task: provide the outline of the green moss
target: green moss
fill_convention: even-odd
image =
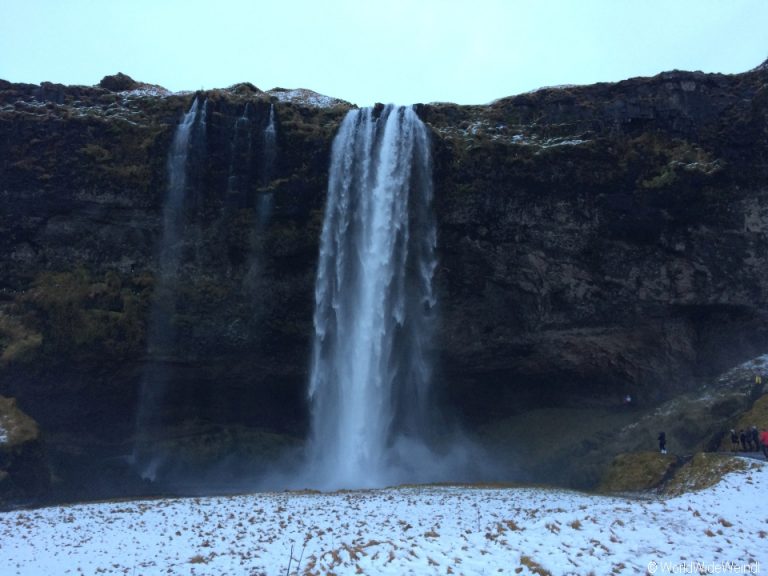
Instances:
[[[692,459],[679,469],[663,488],[664,493],[671,495],[677,495],[706,488],[717,484],[726,474],[736,471],[742,471],[757,464],[749,464],[745,460],[722,454],[701,452],[695,455]]]
[[[642,189],[654,190],[668,188],[679,183],[680,179],[685,179],[695,173],[710,175],[719,170],[721,164],[713,159],[712,154],[697,145],[682,139],[671,139],[660,134],[652,133],[647,133],[628,142],[624,151],[624,162],[627,169],[640,171],[638,186]]]
[[[225,426],[191,420],[166,429],[159,436],[153,435],[149,440],[156,450],[173,454],[177,463],[197,468],[214,465],[220,462],[223,455],[236,455],[241,462],[275,461],[286,449],[298,446],[298,439],[282,434],[278,434],[261,429],[237,425]],[[141,444],[146,441],[140,437],[136,440]]]
[[[79,153],[87,159],[98,162],[108,162],[113,159],[113,155],[108,150],[97,144],[90,143],[80,149]]]
[[[657,489],[663,494],[674,496],[709,487],[715,485],[727,474],[738,471],[743,471],[758,465],[729,455],[704,452],[697,453],[682,466],[676,456],[660,454],[655,452],[635,453],[618,455],[600,485],[600,492],[633,492]]]
[[[93,277],[91,273],[82,268],[69,272],[43,272],[38,275],[31,288],[17,299],[15,309],[25,317],[25,328],[30,335],[26,338],[28,352],[37,341],[36,352],[52,359],[104,358],[121,359],[140,354],[143,349],[146,329],[145,320],[151,289],[151,285],[143,275],[137,278],[122,277],[115,271],[108,271],[102,276]]]
[[[13,316],[3,311],[0,311],[0,366],[6,366],[11,363],[18,362],[23,362],[31,357],[33,353],[42,344],[42,334],[26,326],[21,319]]]
[[[640,183],[641,187],[650,189],[663,188],[672,185],[678,179],[673,165],[668,164],[667,166],[662,169],[660,173],[647,180],[644,180]]]
[[[678,463],[677,457],[670,454],[662,454],[658,452],[640,452],[634,453],[621,454],[616,457],[599,486],[599,492],[626,492],[645,491],[659,487],[673,470]]]
[[[36,422],[16,406],[16,399],[0,396],[0,425],[6,437],[6,441],[0,445],[6,451],[16,446],[37,440],[40,433]]]
[[[751,409],[742,416],[737,423],[737,428],[756,426],[761,430],[768,429],[768,394],[765,394],[758,399],[753,405]]]

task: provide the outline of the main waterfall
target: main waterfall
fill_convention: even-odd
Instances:
[[[425,444],[428,427],[428,390],[431,374],[429,355],[435,303],[432,282],[435,266],[436,227],[432,210],[431,160],[428,133],[412,108],[388,106],[378,111],[372,109],[352,110],[346,116],[333,143],[328,192],[316,282],[315,332],[309,391],[312,413],[312,432],[309,445],[309,481],[322,488],[367,487],[423,479],[430,459]]]

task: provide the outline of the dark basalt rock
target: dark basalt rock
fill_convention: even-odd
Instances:
[[[768,71],[768,59],[766,59],[763,63],[751,71],[753,72],[764,72]]]
[[[164,96],[126,93],[134,81],[117,74],[94,88],[0,83],[0,393],[17,397],[45,430],[51,451],[93,450],[101,459],[131,451],[138,394],[147,364],[159,363],[169,369],[169,423],[187,430],[196,417],[204,428],[234,426],[240,437],[282,435],[288,445],[305,434],[307,422],[305,391],[312,330],[315,272],[331,142],[348,104],[322,108],[275,98],[245,83],[226,90]],[[628,392],[644,407],[660,402],[768,349],[768,72],[763,67],[738,75],[673,72],[611,84],[549,88],[479,106],[422,103],[415,108],[432,132],[439,261],[436,277],[441,327],[434,347],[436,403],[472,428],[503,420],[523,411],[573,406],[590,409],[611,406]],[[166,159],[176,125],[195,97],[206,102],[206,127],[191,170],[183,270],[173,321],[179,335],[174,350],[161,358],[147,356],[147,330],[167,183]],[[271,105],[278,122],[276,164],[266,177],[257,160]],[[269,224],[258,228],[258,204],[266,193],[275,199]],[[235,128],[249,102],[247,128]]]
[[[253,95],[262,94],[263,92],[253,84],[249,82],[245,82],[236,84],[228,88],[228,91],[238,94],[243,95]]]
[[[103,77],[98,86],[112,92],[116,92],[133,90],[138,88],[142,85],[129,76],[119,72],[116,74]]]

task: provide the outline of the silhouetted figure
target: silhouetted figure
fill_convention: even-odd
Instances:
[[[739,437],[742,450],[743,451],[747,451],[747,437],[745,432],[742,428],[739,432]]]
[[[762,449],[765,456],[768,460],[768,430],[764,430],[760,433],[760,437],[762,445]]]
[[[735,429],[731,429],[730,431],[731,449],[732,452],[738,452],[739,450],[740,443],[739,442],[739,437]]]
[[[666,435],[664,431],[661,431],[658,436],[659,448],[661,454],[665,454],[667,453],[666,446]]]
[[[750,431],[751,438],[751,442],[754,447],[754,451],[760,451],[760,446],[759,433],[756,425],[753,425]]]

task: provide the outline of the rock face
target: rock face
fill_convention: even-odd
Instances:
[[[118,74],[106,76],[100,81],[98,86],[112,92],[130,91],[139,88],[140,84],[134,80],[129,76],[122,73],[116,73]]]
[[[40,497],[48,490],[50,483],[50,474],[39,429],[35,421],[17,407],[14,399],[0,396],[0,507],[15,500],[21,500]]]
[[[314,298],[313,288],[332,137],[350,104],[303,91],[262,92],[248,83],[203,93],[166,95],[120,75],[105,78],[100,87],[0,84],[0,393],[11,395],[44,427],[51,450],[104,459],[131,452],[139,391],[148,366],[163,365],[169,377],[167,421],[179,430],[204,429],[222,446],[229,426],[245,427],[267,437],[303,438],[308,423],[305,396]],[[432,104],[415,107],[432,135],[439,260],[437,274],[441,327],[434,351],[436,402],[471,428],[505,419],[523,410],[609,406],[627,394],[646,406],[696,387],[701,380],[768,349],[768,71],[761,67],[738,76],[674,72],[612,84],[545,89],[479,106]],[[178,338],[172,352],[160,358],[147,353],[147,337],[168,179],[166,160],[177,122],[196,97],[205,103],[205,129],[189,170],[187,222],[183,244],[183,276],[172,317]],[[272,112],[276,127],[276,152],[270,170],[263,165],[263,133]],[[271,198],[269,219],[259,218],[260,201]]]
[[[548,90],[498,101],[481,109],[425,107],[423,114],[441,137],[437,142],[442,264],[440,279],[446,293],[445,322],[450,374],[464,373],[457,381],[479,387],[496,380],[494,404],[504,412],[520,401],[519,388],[531,389],[543,402],[569,402],[591,396],[619,395],[625,390],[643,402],[695,384],[697,378],[730,366],[765,349],[767,196],[766,191],[766,121],[768,89],[764,72],[731,77],[678,72],[613,84]],[[514,391],[507,404],[499,401],[498,388]]]

